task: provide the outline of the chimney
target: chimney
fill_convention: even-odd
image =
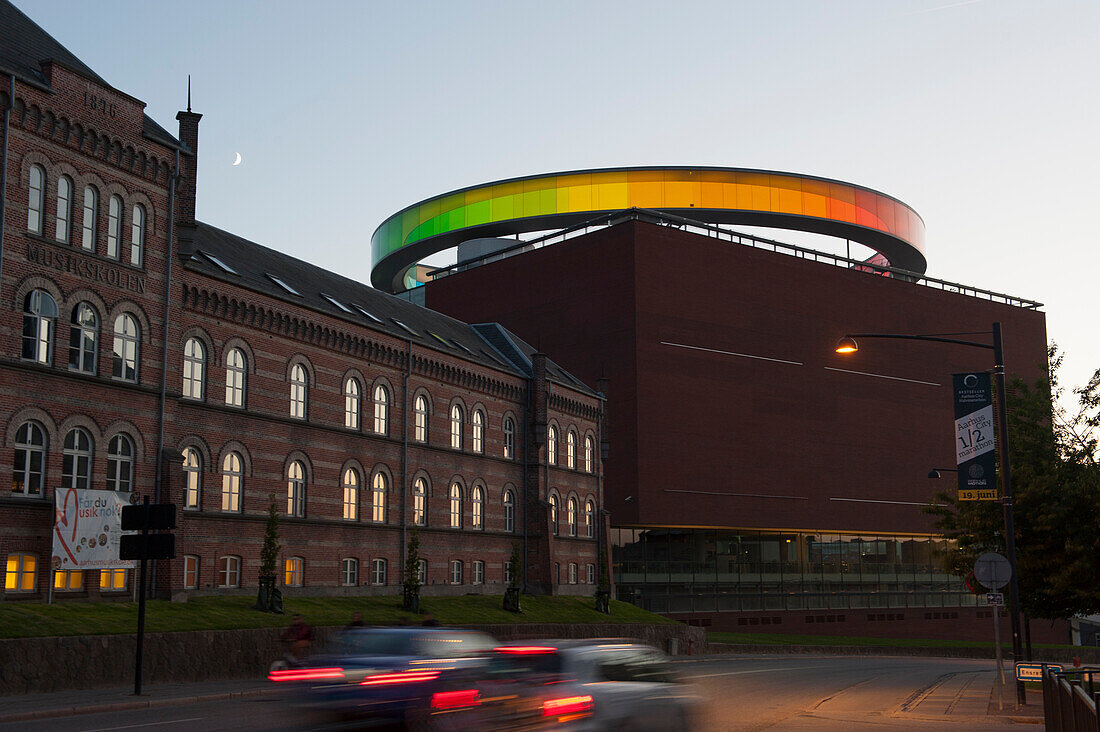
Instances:
[[[191,151],[181,153],[176,206],[177,223],[181,230],[181,238],[188,238],[195,225],[198,155],[198,125],[203,115],[191,112],[190,108],[186,111],[179,111],[176,117],[179,122],[179,139]]]

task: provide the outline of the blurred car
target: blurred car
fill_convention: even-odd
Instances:
[[[488,653],[497,643],[490,636],[472,631],[441,627],[352,628],[341,632],[325,650],[308,658],[308,663],[298,667],[272,670],[268,677],[271,681],[291,687],[297,706],[328,717],[366,719],[399,723],[414,729],[451,728],[460,720],[454,715],[479,703],[479,693],[473,681],[485,676],[490,658]]]
[[[702,699],[691,687],[680,680],[665,655],[655,648],[630,640],[576,640],[498,645],[478,687],[479,697],[476,705],[466,708],[458,718],[471,728],[523,730],[550,728],[565,730],[694,730]]]

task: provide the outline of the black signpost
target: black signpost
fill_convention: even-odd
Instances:
[[[126,531],[140,531],[140,534],[124,535],[120,537],[119,558],[123,560],[140,560],[139,599],[135,675],[135,695],[141,695],[143,655],[143,642],[145,618],[147,578],[147,561],[151,559],[170,559],[175,557],[175,534],[150,534],[151,531],[176,529],[176,504],[150,504],[148,496],[144,496],[143,504],[123,507],[121,514],[121,530]]]

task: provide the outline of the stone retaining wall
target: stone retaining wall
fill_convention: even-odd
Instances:
[[[868,656],[910,656],[952,658],[995,658],[995,650],[991,647],[902,647],[880,646],[817,646],[746,644],[708,643],[706,652],[716,654],[772,654],[781,655],[798,654]],[[1100,648],[1088,647],[1057,649],[1033,647],[1032,660],[1038,662],[1058,663],[1070,668],[1074,657],[1079,657],[1083,665],[1100,665]],[[1001,649],[1007,668],[1012,666],[1012,650],[1010,645]]]

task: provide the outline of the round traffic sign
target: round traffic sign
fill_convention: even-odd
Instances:
[[[998,590],[1006,585],[1012,577],[1011,566],[1005,557],[997,553],[987,552],[978,557],[974,567],[974,575],[979,583],[992,590]]]

